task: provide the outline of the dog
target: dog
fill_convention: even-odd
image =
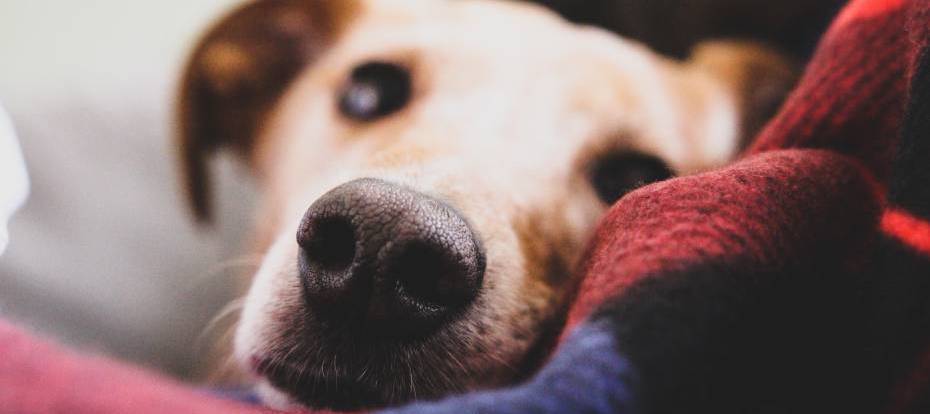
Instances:
[[[599,217],[622,195],[651,182],[719,167],[735,157],[764,111],[794,83],[797,68],[780,54],[755,43],[721,41],[701,43],[685,62],[664,58],[643,45],[597,28],[574,25],[538,5],[496,0],[256,0],[233,10],[206,33],[190,57],[181,85],[179,111],[181,159],[194,212],[202,221],[211,219],[209,160],[220,149],[234,152],[248,165],[263,192],[255,238],[263,253],[262,264],[252,280],[234,339],[234,357],[253,378],[265,403],[282,408],[301,406],[342,410],[375,408],[512,384],[528,377],[543,363],[552,348],[577,282],[576,269]]]

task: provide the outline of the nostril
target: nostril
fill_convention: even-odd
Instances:
[[[305,220],[298,232],[297,240],[300,247],[298,258],[298,268],[306,298],[313,307],[326,312],[342,312],[364,301],[367,294],[366,277],[358,277],[357,237],[356,230],[349,218],[343,215],[320,216],[310,214]]]
[[[463,274],[465,270],[439,249],[424,243],[411,243],[392,259],[388,262],[387,279],[396,281],[398,292],[401,298],[405,299],[418,307],[423,307],[425,311],[439,311],[443,308],[461,302],[468,289],[464,282],[468,277]]]
[[[401,312],[425,321],[434,320],[450,313],[463,306],[473,299],[479,289],[484,269],[480,267],[480,262],[466,252],[465,257],[455,254],[456,250],[423,239],[408,242],[398,249],[394,250],[384,262],[384,280],[394,284],[395,294],[399,305],[405,310]]]
[[[344,271],[352,265],[356,252],[356,236],[352,226],[345,218],[329,218],[319,220],[311,225],[306,240],[299,241],[305,252],[307,260],[325,272],[337,272]]]

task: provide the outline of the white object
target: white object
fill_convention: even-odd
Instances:
[[[0,106],[0,254],[3,253],[9,241],[7,223],[18,208],[24,203],[28,193],[29,183],[22,155],[12,123],[2,106]]]

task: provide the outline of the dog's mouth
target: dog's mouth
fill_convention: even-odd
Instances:
[[[296,365],[288,361],[276,360],[270,358],[253,356],[251,364],[253,371],[258,375],[267,379],[274,387],[287,393],[297,402],[306,406],[324,408],[340,411],[351,411],[386,406],[389,402],[383,392],[371,384],[365,382],[364,377],[352,377],[327,374],[322,376],[317,372],[309,372],[307,367]]]
[[[249,365],[254,374],[264,379],[277,390],[285,393],[295,402],[308,407],[344,411],[382,408],[424,399],[431,399],[466,390],[472,380],[482,377],[487,365],[470,363],[467,355],[475,351],[463,346],[462,336],[442,328],[432,334],[408,338],[384,337],[372,332],[362,333],[359,325],[343,328],[319,325],[312,320],[308,322],[319,329],[311,339],[308,334],[295,331],[278,339],[276,347],[250,356]],[[462,365],[451,364],[452,360]]]

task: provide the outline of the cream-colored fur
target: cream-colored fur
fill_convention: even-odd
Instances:
[[[508,384],[527,375],[526,356],[540,341],[554,333],[576,280],[572,272],[597,221],[608,206],[599,200],[589,181],[589,164],[609,153],[631,151],[658,156],[677,174],[689,174],[723,165],[737,153],[742,135],[742,79],[729,82],[713,65],[667,60],[646,47],[601,30],[571,25],[542,8],[501,1],[372,0],[359,3],[338,39],[296,78],[260,128],[250,159],[266,197],[258,222],[269,246],[248,294],[235,339],[235,355],[247,371],[261,358],[291,367],[296,375],[350,376],[381,390],[380,402],[386,404]],[[449,203],[467,220],[487,252],[487,268],[480,296],[461,316],[387,362],[397,372],[346,372],[319,337],[292,338],[294,330],[312,330],[299,283],[295,234],[299,221],[314,200],[341,183],[368,176],[404,185]],[[415,89],[410,104],[398,113],[369,124],[347,120],[337,112],[337,92],[354,66],[372,60],[394,62],[410,68]],[[258,377],[264,397],[275,406],[287,407],[297,402]],[[239,66],[244,58],[233,53]]]

